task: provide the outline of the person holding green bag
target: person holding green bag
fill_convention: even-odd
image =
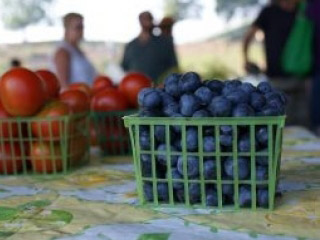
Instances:
[[[244,39],[243,47],[245,66],[246,70],[251,63],[249,57],[249,49],[256,33],[260,30],[265,34],[264,43],[266,59],[266,73],[272,85],[277,88],[285,92],[289,98],[289,103],[287,109],[287,125],[296,125],[309,126],[308,119],[309,114],[308,109],[308,104],[306,88],[306,81],[299,75],[287,73],[282,66],[282,56],[291,33],[296,23],[298,7],[300,0],[273,0],[270,4],[263,8],[261,12],[248,31]]]
[[[314,60],[313,77],[311,91],[311,121],[312,127],[316,134],[320,137],[320,0],[309,0],[307,7],[307,16],[313,21],[314,25],[315,34],[314,35]]]
[[[313,49],[314,25],[312,21],[306,16],[306,12],[307,2],[303,0],[299,5],[294,25],[291,31],[282,54],[281,63],[281,67],[285,73],[303,77],[311,73],[313,62]]]

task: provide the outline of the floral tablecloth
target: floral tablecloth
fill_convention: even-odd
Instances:
[[[285,240],[298,239],[320,239],[320,139],[315,138],[311,133],[301,128],[287,128],[285,131],[280,188],[283,194],[277,201],[276,211],[270,212],[253,212],[247,211],[235,212],[220,212],[209,210],[200,210],[172,209],[159,208],[155,209],[145,208],[137,205],[133,168],[130,158],[105,158],[103,165],[94,158],[91,165],[65,176],[47,177],[34,176],[30,177],[12,177],[0,178],[0,239],[16,240],[20,239],[45,240],[49,239],[70,240],[90,239],[125,240],[200,240],[221,239],[225,240],[260,239],[266,240],[271,239]]]

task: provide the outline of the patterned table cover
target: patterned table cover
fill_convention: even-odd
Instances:
[[[309,132],[301,128],[293,127],[285,129],[280,188],[283,194],[277,201],[276,210],[272,212],[259,211],[255,212],[246,211],[236,212],[220,212],[209,210],[172,209],[160,208],[155,209],[145,208],[137,205],[133,168],[130,158],[105,158],[103,165],[94,158],[91,165],[65,176],[47,177],[36,176],[24,177],[0,177],[0,239],[16,240],[21,239],[44,240],[50,239],[69,240],[97,239],[102,240],[207,240],[214,239],[233,240],[254,239],[269,240],[320,239],[320,141]]]

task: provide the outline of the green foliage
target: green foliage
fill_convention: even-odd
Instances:
[[[19,206],[18,208],[22,210],[26,210],[34,208],[43,208],[50,205],[51,203],[51,201],[47,200],[39,200],[35,201],[29,202],[25,204]]]
[[[46,11],[47,7],[53,0],[0,0],[1,18],[6,28],[14,30],[18,30],[23,29],[29,25],[38,23],[42,20],[47,18]]]
[[[57,223],[61,222],[65,224],[69,224],[72,221],[73,217],[74,216],[70,213],[62,210],[50,210],[47,215],[38,215],[33,218],[33,221],[38,224],[36,225],[41,225],[46,224],[44,225],[50,224],[54,225],[55,224],[59,224]]]
[[[245,11],[253,7],[259,6],[263,1],[261,0],[216,0],[217,4],[216,9],[217,13],[223,14],[227,19],[230,19],[239,8],[241,8]]]
[[[168,240],[170,236],[170,234],[168,233],[147,233],[149,234],[145,234],[139,235],[141,236],[137,239],[140,240]]]
[[[201,76],[205,79],[211,80],[212,79],[217,79],[222,80],[227,79],[234,74],[226,65],[220,62],[216,61],[214,62],[210,62],[204,63],[204,69],[201,73]]]
[[[70,223],[73,219],[73,215],[67,211],[56,209],[46,209],[52,202],[48,200],[36,200],[34,201],[28,202],[16,207],[6,207],[0,206],[0,228],[7,223],[11,223],[15,221],[20,222],[25,222],[29,221],[31,225],[33,225],[41,229],[51,229],[57,227],[62,227],[62,226]],[[2,236],[3,237],[8,237],[15,233],[12,232],[2,231],[0,229],[0,240]]]
[[[6,236],[6,238],[11,236],[14,235],[14,232],[4,232],[0,231],[0,238],[3,238],[1,237],[5,238]]]
[[[172,16],[177,20],[181,20],[187,18],[196,18],[200,16],[202,10],[202,6],[199,2],[198,0],[165,0],[164,8],[164,12],[166,16]]]
[[[14,219],[18,214],[19,212],[20,211],[14,208],[4,207],[0,207],[0,221],[6,221]]]
[[[239,61],[240,57],[239,52],[237,47],[233,47],[232,49],[226,49],[220,52],[212,50],[212,53],[208,54],[201,52],[196,53],[194,52],[188,54],[184,53],[180,54],[181,64],[181,72],[194,71],[200,74],[202,78],[206,80],[217,79],[222,80],[230,78],[239,75],[238,66],[242,64]],[[231,62],[228,60],[230,59],[234,60]],[[208,52],[211,49],[207,49]]]
[[[181,20],[187,18],[198,17],[201,15],[201,11],[203,7],[200,0],[165,0],[164,10],[165,14],[170,16],[174,16],[177,20]],[[267,2],[269,0],[216,0],[216,9],[215,9],[217,13],[222,14],[228,19],[232,17],[238,9],[242,9],[244,13],[251,9],[261,5],[262,4]],[[210,0],[213,1],[215,0]]]

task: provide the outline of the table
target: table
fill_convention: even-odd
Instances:
[[[294,240],[299,239],[320,239],[320,140],[303,128],[293,127],[285,129],[280,189],[283,193],[281,198],[277,200],[276,210],[272,212],[261,211],[257,212],[244,211],[238,212],[220,212],[209,210],[172,209],[160,208],[155,209],[145,208],[137,205],[133,168],[130,158],[105,158],[103,165],[94,159],[91,165],[65,176],[47,177],[36,176],[28,177],[12,177],[0,178],[0,239],[16,240],[21,239],[44,240],[51,239],[68,240],[75,239],[142,240],[198,240],[221,239],[225,240],[262,239]]]

